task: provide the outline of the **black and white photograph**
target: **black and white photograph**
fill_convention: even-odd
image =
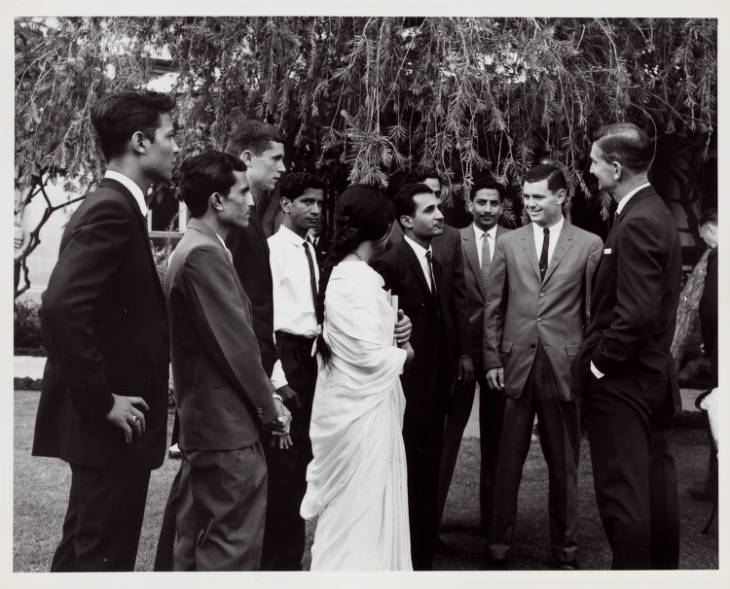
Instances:
[[[7,371],[14,382],[7,403],[5,586],[83,582],[192,583],[327,586],[604,584],[695,583],[718,588],[729,581],[719,538],[725,524],[719,430],[729,411],[720,408],[721,353],[728,292],[718,281],[725,174],[719,165],[722,9],[702,0],[696,6],[566,5],[345,6],[139,5],[124,8],[16,3],[4,18],[15,36],[3,60],[15,83],[5,100],[14,113],[13,173],[13,336]],[[161,576],[157,572],[247,572],[247,576]],[[136,575],[49,575],[57,572]]]

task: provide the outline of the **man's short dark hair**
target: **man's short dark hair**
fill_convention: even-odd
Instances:
[[[568,190],[567,181],[564,174],[560,168],[553,164],[540,164],[527,171],[524,177],[525,182],[535,183],[547,179],[547,187],[550,192],[554,193],[561,189]]]
[[[426,179],[433,178],[438,179],[441,183],[441,178],[435,168],[422,165],[419,165],[410,172],[406,178],[406,183],[423,183]]]
[[[699,219],[699,225],[701,226],[707,224],[711,224],[718,225],[718,217],[716,209],[712,208],[713,209],[708,209],[702,212]]]
[[[605,159],[609,162],[617,161],[623,166],[634,172],[640,172],[647,171],[651,164],[653,156],[653,145],[648,135],[643,129],[632,123],[623,122],[602,126],[594,140],[597,146],[603,151]]]
[[[402,187],[394,197],[394,201],[396,216],[399,222],[402,215],[413,216],[416,210],[416,204],[414,198],[415,195],[426,193],[427,194],[434,194],[432,190],[425,184],[421,183],[407,183]]]
[[[301,196],[308,189],[320,189],[324,190],[324,183],[314,175],[306,172],[296,172],[283,175],[278,184],[279,193],[280,197],[286,198],[292,201]]]
[[[270,124],[253,119],[246,119],[235,128],[227,151],[239,157],[243,151],[249,150],[256,155],[260,155],[269,148],[271,143],[283,143],[283,137],[280,131]]]
[[[233,171],[246,172],[246,166],[239,158],[227,153],[216,151],[211,151],[186,158],[180,168],[180,190],[181,198],[187,206],[192,217],[197,218],[203,215],[207,211],[209,197],[216,192],[224,195],[228,194],[236,180]]]
[[[478,191],[484,189],[492,189],[497,191],[500,204],[502,204],[506,197],[506,191],[504,185],[499,182],[495,179],[491,177],[485,177],[477,180],[473,186],[470,195],[470,200],[473,201]]]
[[[141,132],[153,142],[155,137],[155,131],[158,127],[160,122],[160,116],[165,113],[170,113],[175,107],[175,99],[169,95],[151,91],[140,91],[127,90],[104,95],[93,108],[91,114],[92,123],[98,135],[102,152],[107,160],[121,155],[125,152],[127,144],[135,132]]]

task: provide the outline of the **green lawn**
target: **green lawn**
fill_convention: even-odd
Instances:
[[[58,460],[30,457],[35,414],[39,395],[35,392],[16,391],[14,409],[14,539],[13,571],[48,571],[53,552],[60,538],[61,526],[67,502],[71,474],[66,464]],[[479,519],[478,500],[479,446],[477,439],[471,438],[463,442],[443,520],[442,537],[459,551],[452,555],[439,555],[434,568],[448,570],[472,570],[484,568],[485,541],[477,533]],[[680,479],[680,505],[682,522],[680,567],[687,569],[716,569],[718,565],[717,524],[706,537],[699,534],[709,514],[711,506],[688,499],[686,487],[702,477],[706,466],[707,452],[703,431],[696,429],[681,428],[675,431],[675,449]],[[514,569],[545,569],[548,556],[547,471],[537,443],[532,446],[525,466],[520,495],[515,544],[512,554]],[[579,560],[583,569],[607,569],[610,564],[610,554],[596,510],[587,444],[584,439],[581,455],[579,505],[580,521]],[[155,548],[163,511],[170,483],[179,465],[179,461],[167,459],[160,469],[153,471],[137,561],[137,570],[152,571]],[[308,528],[308,547],[312,530]],[[307,551],[304,562],[307,566],[309,556]]]

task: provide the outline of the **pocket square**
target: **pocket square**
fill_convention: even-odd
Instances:
[[[606,255],[610,255],[612,253],[612,249],[610,248],[606,248],[603,250],[603,254]]]

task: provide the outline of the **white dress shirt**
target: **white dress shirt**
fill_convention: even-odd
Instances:
[[[429,265],[426,256],[427,252],[431,251],[431,247],[425,248],[406,235],[404,235],[404,239],[414,252],[418,260],[424,274],[426,282],[430,290],[433,291],[433,286],[431,283],[431,277]]]
[[[142,189],[132,180],[122,173],[112,170],[106,170],[104,177],[121,183],[126,188],[127,188],[134,198],[138,205],[143,217],[147,216],[148,209]]]
[[[564,217],[561,216],[560,220],[548,228],[550,233],[548,248],[548,265],[549,263],[559,238],[560,233],[564,224]],[[536,223],[532,223],[536,249],[537,258],[539,261],[542,251],[544,237],[543,228]]]
[[[282,224],[278,231],[268,239],[270,254],[269,260],[271,269],[273,288],[273,317],[274,331],[281,331],[295,335],[307,337],[317,337],[317,323],[310,281],[310,272],[304,247],[308,247],[314,265],[315,283],[319,284],[319,272],[314,249],[311,244],[304,245],[305,240]]]
[[[482,254],[483,240],[485,235],[489,244],[490,262],[493,260],[496,242],[497,226],[496,224],[486,231],[479,228],[476,223],[472,223],[476,241],[476,247],[480,268],[482,265]]]

